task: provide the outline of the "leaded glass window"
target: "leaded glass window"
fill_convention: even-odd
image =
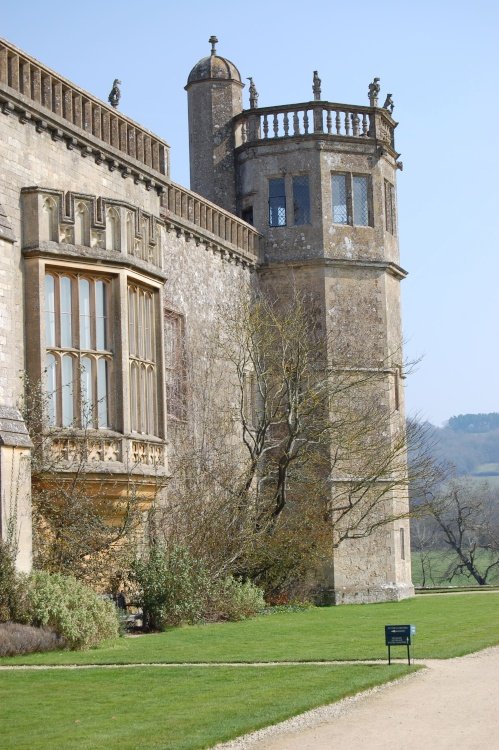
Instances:
[[[185,365],[184,356],[184,321],[183,316],[167,309],[164,316],[165,338],[165,374],[166,396],[167,413],[169,417],[179,420],[185,419],[186,403]]]
[[[110,279],[79,273],[68,273],[51,270],[46,273],[44,289],[45,305],[45,377],[47,397],[47,418],[49,425],[59,427],[103,428],[110,427],[111,420],[109,412],[109,380],[113,358],[113,354],[108,326],[108,312],[111,285]]]
[[[151,435],[158,435],[157,404],[157,376],[158,378],[156,351],[155,318],[157,292],[153,290],[131,282],[128,287],[128,311],[130,398],[131,431],[137,433]]]
[[[332,211],[333,223],[338,224],[358,226],[373,226],[371,202],[371,179],[369,175],[358,175],[347,173],[333,173],[332,178]]]
[[[332,179],[333,209],[333,222],[339,224],[345,224],[349,223],[348,218],[347,175],[343,174],[333,174]]]
[[[353,224],[359,226],[369,226],[369,211],[368,188],[368,176],[353,175]]]
[[[286,204],[285,183],[284,178],[269,179],[269,225],[272,227],[279,227],[286,226]]]

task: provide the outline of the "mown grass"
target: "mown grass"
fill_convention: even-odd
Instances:
[[[0,744],[3,750],[101,750],[200,750],[242,734],[285,719],[314,707],[328,703],[406,674],[415,668],[397,664],[390,667],[378,665],[328,666],[211,667],[207,668],[169,667],[3,672],[0,679]]]
[[[302,612],[287,612],[265,616],[236,623],[222,623],[176,628],[163,633],[122,639],[85,652],[60,652],[20,656],[0,659],[0,664],[88,664],[242,662],[356,660],[367,659],[385,659],[384,628],[385,624],[415,624],[417,629],[413,651],[416,658],[448,658],[479,650],[499,643],[499,592],[417,597],[400,602],[310,609]],[[396,649],[393,654],[396,658],[399,654]],[[405,657],[401,648],[400,657]]]
[[[450,552],[443,550],[430,552],[424,555],[423,560],[426,571],[426,576],[425,587],[439,586],[452,587],[474,586],[478,585],[475,579],[467,576],[463,574],[457,575],[449,582],[446,577],[446,573],[451,563],[456,562],[456,556]],[[415,587],[423,587],[422,555],[418,552],[412,552],[412,579]],[[486,551],[477,552],[477,563],[480,570],[485,569],[487,562],[491,560]],[[491,572],[488,583],[496,586],[499,582],[499,567]]]

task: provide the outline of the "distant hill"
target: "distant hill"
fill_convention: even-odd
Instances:
[[[452,430],[457,432],[478,433],[484,433],[499,430],[499,413],[481,414],[467,414],[451,417],[448,421],[447,426]]]
[[[499,413],[488,414],[466,414],[451,417],[442,429],[428,423],[428,431],[435,455],[454,466],[458,475],[470,475],[483,478],[499,477]]]

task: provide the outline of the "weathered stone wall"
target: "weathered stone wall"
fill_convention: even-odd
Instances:
[[[118,170],[110,171],[105,163],[99,164],[91,157],[84,158],[78,149],[67,149],[65,142],[53,140],[47,131],[38,132],[32,122],[22,123],[15,114],[5,115],[0,113],[0,162],[2,166],[2,179],[0,183],[0,202],[11,225],[15,241],[14,245],[6,246],[1,259],[4,296],[0,297],[0,321],[5,320],[4,339],[0,339],[0,363],[2,377],[0,381],[0,403],[14,405],[18,400],[22,387],[20,375],[24,369],[24,343],[23,282],[21,254],[21,189],[32,185],[117,199],[125,201],[159,217],[159,198],[155,190],[146,190],[144,184],[135,184],[132,178],[124,179]]]

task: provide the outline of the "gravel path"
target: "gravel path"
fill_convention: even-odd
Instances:
[[[219,750],[330,750],[335,747],[344,750],[476,750],[499,748],[499,646],[466,656],[447,660],[430,660],[422,662],[427,668],[396,682],[363,693],[335,704],[308,712],[293,719],[230,742],[215,746]]]

